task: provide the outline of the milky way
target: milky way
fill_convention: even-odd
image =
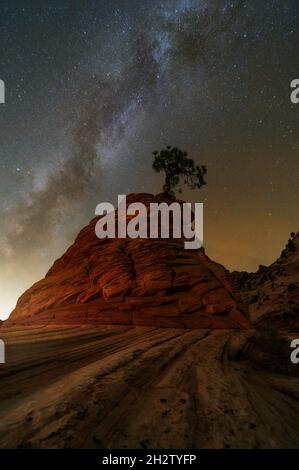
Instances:
[[[184,191],[183,197],[190,201],[203,201],[205,208],[204,244],[209,255],[229,268],[255,270],[259,264],[268,264],[277,257],[291,231],[298,229],[299,166],[298,160],[299,142],[298,130],[299,106],[290,102],[290,82],[299,76],[297,51],[299,11],[298,1],[190,1],[58,1],[43,1],[40,6],[23,1],[2,2],[0,20],[1,40],[0,75],[6,86],[6,103],[0,106],[1,155],[0,302],[0,317],[8,314],[20,293],[43,275],[52,263],[72,241],[79,229],[93,217],[96,204],[102,201],[116,202],[117,194],[142,191],[159,192],[162,185],[161,177],[151,171],[151,152],[168,144],[184,148],[196,162],[208,166],[207,187],[197,192]]]

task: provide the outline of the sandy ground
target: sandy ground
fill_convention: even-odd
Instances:
[[[6,343],[7,364],[0,366],[0,448],[7,448],[254,448],[299,447],[299,378],[259,369],[246,358],[238,358],[238,352],[253,332],[247,331],[222,331],[111,327],[98,328],[78,327],[36,328],[0,330],[0,336]]]

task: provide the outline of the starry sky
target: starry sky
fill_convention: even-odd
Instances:
[[[116,202],[118,194],[134,192],[160,192],[163,183],[162,176],[152,172],[152,151],[170,144],[185,149],[196,162],[208,166],[207,185],[199,191],[184,191],[181,198],[205,203],[204,245],[209,256],[230,269],[256,270],[259,264],[269,264],[275,260],[286,242],[290,232],[298,230],[299,172],[299,106],[290,102],[290,82],[299,76],[299,0],[169,0],[72,0],[16,1],[0,2],[0,77],[6,84],[6,103],[0,105],[0,171],[1,179],[0,218],[0,318],[7,317],[21,293],[44,275],[52,263],[74,239],[79,230],[93,217],[97,203],[104,201]]]

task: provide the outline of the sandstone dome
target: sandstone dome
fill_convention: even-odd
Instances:
[[[134,326],[146,326],[192,328],[246,328],[250,326],[246,311],[234,291],[228,271],[221,265],[210,260],[203,249],[185,250],[183,239],[140,239],[98,239],[95,234],[96,217],[85,227],[81,230],[74,242],[60,258],[56,260],[44,278],[37,282],[20,297],[14,310],[4,326],[43,324],[128,324]],[[169,202],[169,197],[162,194],[156,195],[143,193],[127,195],[127,204],[134,202],[142,202],[148,207],[151,202]]]

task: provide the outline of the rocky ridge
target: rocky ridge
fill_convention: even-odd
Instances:
[[[252,322],[258,325],[269,321],[279,327],[292,327],[299,326],[299,232],[292,233],[285,248],[282,251],[278,259],[268,267],[261,265],[256,273],[239,272],[233,272],[231,273],[235,288],[239,293],[244,303],[247,305]]]

